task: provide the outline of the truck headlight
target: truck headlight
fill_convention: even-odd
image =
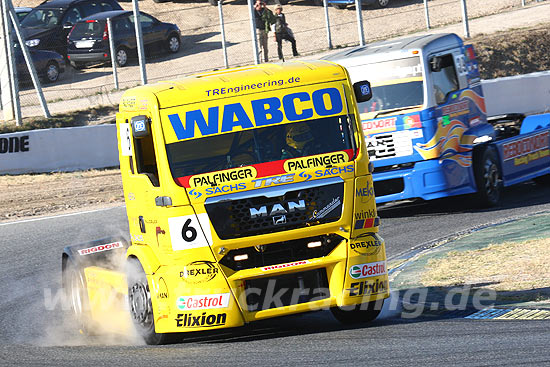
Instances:
[[[33,40],[29,40],[25,41],[25,44],[29,47],[35,47],[39,45],[40,41],[40,39],[31,39]]]

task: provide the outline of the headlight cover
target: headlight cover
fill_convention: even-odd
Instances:
[[[25,44],[29,47],[35,47],[39,45],[40,41],[40,39],[33,39],[25,41]]]

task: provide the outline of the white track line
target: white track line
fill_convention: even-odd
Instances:
[[[109,210],[122,207],[125,205],[120,205],[118,206],[91,210],[78,212],[63,214],[51,216],[42,217],[26,219],[18,221],[8,222],[4,223],[0,223],[0,226],[4,226],[14,224],[19,224],[23,223],[53,219],[70,216],[78,215],[82,214],[86,214],[103,211]]]

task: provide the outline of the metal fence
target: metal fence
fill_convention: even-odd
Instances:
[[[179,53],[149,52],[146,56],[146,70],[149,83],[177,78],[185,75],[224,68],[234,66],[253,64],[255,60],[252,43],[248,3],[243,0],[225,2],[221,10],[205,2],[175,2],[155,3],[151,0],[140,1],[140,10],[150,14],[162,21],[177,24],[182,32],[182,45]],[[283,9],[286,19],[293,31],[300,54],[307,57],[329,51],[329,44],[336,48],[358,45],[361,39],[358,29],[356,7],[351,5],[344,9],[319,6],[314,5],[312,0],[291,0]],[[462,0],[392,0],[388,8],[382,9],[363,6],[361,13],[365,43],[426,30],[428,24],[435,32],[441,26],[462,22],[463,18]],[[120,95],[115,88],[111,64],[91,66],[80,71],[68,66],[57,82],[44,86],[44,94],[53,112],[75,110],[85,108],[99,100],[104,104],[117,104]],[[468,17],[473,18],[499,13],[523,6],[525,1],[530,6],[538,0],[467,0]],[[22,84],[20,88],[20,100],[24,116],[41,114],[40,104],[32,85]],[[124,89],[141,84],[139,64],[133,59],[128,66],[117,69],[119,89]],[[268,43],[270,61],[278,62],[277,46],[270,32]],[[283,51],[287,60],[293,59],[290,44],[283,42]],[[220,13],[224,18],[225,53],[222,44]],[[124,8],[130,10],[132,3],[120,3]],[[268,8],[274,11],[274,3],[268,3]],[[326,31],[330,30],[330,42]],[[328,13],[328,27],[325,19]]]

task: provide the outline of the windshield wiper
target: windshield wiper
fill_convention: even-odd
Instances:
[[[376,114],[373,118],[376,118],[381,115],[384,115],[400,111],[405,110],[411,109],[419,106],[417,105],[415,106],[413,106],[401,107],[393,109],[381,111]]]

